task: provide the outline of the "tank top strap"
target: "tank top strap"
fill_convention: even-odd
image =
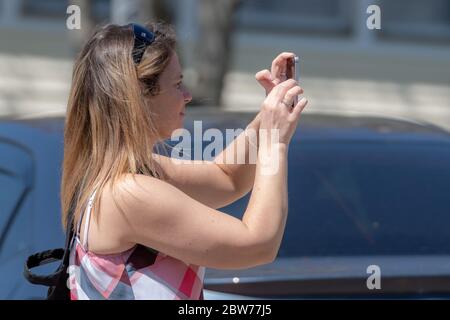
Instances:
[[[97,190],[94,190],[88,201],[84,214],[81,215],[77,226],[77,236],[80,237],[81,226],[83,219],[84,215],[86,215],[86,217],[84,229],[84,238],[82,243],[83,247],[87,252],[88,248],[88,235],[90,220],[91,212],[93,204]]]

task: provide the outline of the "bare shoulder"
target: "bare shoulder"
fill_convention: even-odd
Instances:
[[[119,205],[122,205],[129,210],[139,210],[143,204],[146,206],[145,210],[149,211],[153,206],[158,204],[158,201],[168,201],[175,190],[179,190],[171,184],[160,179],[154,177],[138,174],[127,174],[114,186],[113,195],[114,198]]]
[[[120,239],[120,243],[129,245],[138,243],[152,248],[186,262],[209,267],[222,268],[233,268],[246,267],[267,262],[271,254],[266,240],[255,236],[241,220],[207,206],[190,196],[171,184],[153,177],[129,174],[123,177],[110,191],[105,193],[105,206],[101,208],[110,215],[108,223],[102,223],[106,230],[114,233],[114,239]],[[113,235],[104,233],[106,238]]]
[[[130,241],[139,242],[139,234],[138,230],[142,230],[142,226],[156,226],[160,225],[164,222],[169,224],[171,219],[176,219],[181,212],[182,203],[187,201],[187,196],[181,190],[169,183],[154,177],[137,174],[127,174],[116,184],[111,192],[111,199],[115,206],[115,212],[119,214],[123,218],[119,218],[123,227],[123,232],[129,232],[127,237]]]
[[[147,219],[159,211],[150,207],[153,202],[152,196],[161,197],[161,188],[157,185],[162,182],[157,179],[140,175],[126,175],[111,188],[111,184],[107,183],[101,193],[100,198],[99,206],[93,208],[89,226],[88,242],[89,250],[97,254],[110,254],[122,252],[132,247],[136,244],[129,235],[132,231],[135,218],[139,214],[138,209],[141,213],[143,208],[147,208],[146,213]],[[85,219],[83,219],[80,238],[84,241]]]

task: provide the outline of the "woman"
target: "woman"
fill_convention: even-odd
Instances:
[[[271,72],[263,70],[255,76],[266,90],[267,96],[258,115],[246,128],[260,131],[277,130],[279,139],[260,139],[257,164],[224,164],[222,160],[227,152],[234,152],[233,145],[244,142],[247,148],[243,152],[248,153],[249,137],[244,132],[213,161],[200,161],[176,164],[167,157],[153,153],[156,144],[170,137],[173,130],[182,127],[185,105],[191,101],[191,96],[182,83],[181,69],[176,52],[174,34],[168,26],[161,24],[150,24],[146,28],[131,24],[126,26],[108,25],[98,30],[85,45],[75,63],[66,119],[62,188],[61,193],[64,226],[73,213],[76,235],[71,247],[69,278],[72,299],[202,299],[204,267],[229,269],[249,267],[269,263],[275,259],[283,235],[287,213],[287,154],[289,142],[295,130],[301,112],[307,103],[305,99],[300,100],[294,108],[290,107],[295,97],[303,92],[294,80],[282,81],[287,59],[294,54],[284,52],[274,60]],[[242,221],[216,210],[242,197],[254,188]],[[274,174],[264,174],[264,168],[275,166],[279,169]]]

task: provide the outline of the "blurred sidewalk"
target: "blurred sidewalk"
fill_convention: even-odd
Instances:
[[[235,42],[236,48],[231,69],[226,78],[226,85],[223,95],[225,109],[244,109],[257,110],[263,98],[263,91],[254,78],[254,73],[265,68],[270,69],[271,60],[281,51],[292,51],[300,55],[300,81],[309,99],[309,105],[305,112],[317,112],[331,110],[337,110],[342,113],[369,113],[405,117],[432,122],[450,129],[450,47],[385,44],[369,48],[357,46],[353,43],[340,40],[314,40],[283,37],[272,37],[270,43],[254,36],[242,34],[237,37]],[[280,47],[279,51],[273,48]]]
[[[450,129],[450,47],[422,47],[415,45],[385,44],[370,48],[361,47],[341,39],[302,39],[285,36],[274,36],[268,37],[252,34],[238,33],[234,40],[235,46],[230,70],[227,75],[223,93],[224,109],[229,110],[258,110],[263,98],[263,91],[254,79],[254,74],[264,68],[270,68],[271,61],[281,51],[294,51],[301,57],[301,82],[309,99],[309,106],[306,112],[318,112],[330,110],[336,110],[343,113],[370,113],[406,117],[433,122]],[[64,114],[69,91],[72,63],[67,44],[62,44],[59,52],[53,56],[40,53],[26,55],[2,50],[0,56],[0,116],[9,115],[23,117]],[[58,46],[57,41],[65,41],[63,37],[47,43],[41,38],[39,47],[55,52],[52,48]],[[186,74],[195,75],[195,71],[189,68],[193,64],[186,60]],[[26,35],[21,38],[26,44]]]
[[[54,59],[35,56],[15,56],[2,54],[0,57],[0,116],[35,116],[60,115],[65,113],[67,97],[68,98],[72,68],[72,62],[68,59]]]
[[[57,115],[64,114],[69,91],[72,68],[72,61],[70,44],[66,30],[54,28],[47,29],[37,27],[30,32],[30,27],[2,27],[0,31],[0,39],[7,39],[0,42],[0,116],[32,116]]]

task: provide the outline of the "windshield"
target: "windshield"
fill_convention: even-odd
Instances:
[[[450,254],[450,144],[387,143],[314,142],[292,145],[289,152],[289,214],[285,233],[279,253],[280,257],[307,256],[392,255]],[[248,196],[223,210],[233,214],[242,214],[246,207]]]

